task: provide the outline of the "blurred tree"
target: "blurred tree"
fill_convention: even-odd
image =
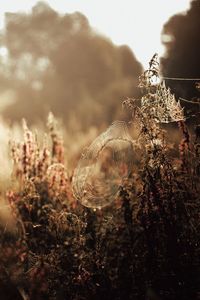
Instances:
[[[199,32],[200,28],[200,0],[195,0],[191,2],[190,9],[185,13],[176,15],[171,18],[164,26],[162,34],[162,41],[166,48],[166,52],[165,57],[161,60],[163,75],[169,77],[200,78],[200,59],[199,55],[200,47],[200,36]],[[199,93],[195,86],[197,84],[193,81],[170,81],[170,80],[166,82],[178,96],[191,99],[192,98],[199,97]]]
[[[86,17],[78,12],[71,14],[60,15],[45,3],[39,2],[32,10],[31,14],[17,13],[7,13],[5,30],[1,34],[0,44],[8,50],[6,65],[0,62],[0,82],[5,89],[13,89],[16,93],[16,102],[4,109],[4,116],[11,119],[20,119],[25,116],[28,120],[33,121],[40,119],[51,109],[57,116],[62,117],[66,124],[74,114],[81,123],[87,125],[94,123],[98,125],[103,121],[112,121],[118,107],[118,101],[125,96],[137,96],[137,79],[142,70],[140,64],[136,59],[129,48],[125,46],[117,47],[111,41],[95,32],[90,26]]]

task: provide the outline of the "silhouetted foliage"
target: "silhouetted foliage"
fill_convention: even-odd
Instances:
[[[199,58],[200,40],[199,30],[200,26],[200,1],[197,0],[192,1],[190,9],[185,13],[176,15],[170,18],[170,19],[164,26],[162,36],[163,42],[166,48],[166,54],[162,61],[162,67],[164,76],[175,77],[200,78],[200,60]],[[177,96],[188,98],[193,98],[199,97],[199,91],[195,87],[196,84],[195,81],[189,82],[191,81],[170,81],[170,80],[166,82],[173,90]]]

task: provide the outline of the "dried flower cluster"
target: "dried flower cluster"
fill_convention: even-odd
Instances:
[[[51,141],[51,146],[48,145],[47,137],[45,137],[41,148],[38,141],[37,135],[32,132],[28,127],[25,120],[23,120],[24,142],[18,143],[11,141],[11,151],[13,162],[13,177],[16,177],[18,180],[21,187],[24,183],[34,187],[37,181],[44,182],[49,185],[51,191],[56,197],[60,195],[59,194],[68,192],[68,178],[65,167],[64,162],[64,150],[63,141],[56,128],[56,122],[51,112],[48,118],[48,125]]]

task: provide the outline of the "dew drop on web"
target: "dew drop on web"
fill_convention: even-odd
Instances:
[[[102,208],[110,204],[114,201],[119,189],[123,182],[129,175],[131,171],[133,163],[133,142],[131,136],[129,135],[126,123],[122,121],[115,121],[108,129],[96,138],[83,154],[74,173],[73,180],[73,191],[75,196],[80,202],[83,205],[90,208]]]

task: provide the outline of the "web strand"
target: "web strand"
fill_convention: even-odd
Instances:
[[[167,80],[182,81],[200,81],[200,78],[186,78],[172,77],[163,77],[161,78]]]

